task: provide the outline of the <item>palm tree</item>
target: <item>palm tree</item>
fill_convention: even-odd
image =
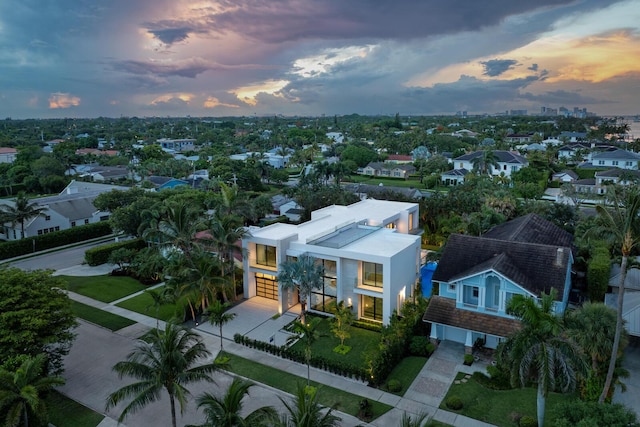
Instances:
[[[608,207],[596,206],[596,211],[603,224],[589,230],[589,234],[598,237],[603,237],[613,244],[619,245],[622,256],[618,288],[617,311],[617,318],[614,339],[605,382],[602,392],[598,401],[602,404],[609,394],[614,375],[619,352],[621,338],[623,331],[623,321],[622,317],[624,300],[625,282],[627,274],[628,259],[640,236],[640,228],[638,220],[638,214],[640,210],[640,190],[637,186],[623,187],[613,185],[607,188],[607,198],[610,202]]]
[[[34,425],[46,425],[48,421],[48,414],[46,404],[42,398],[44,394],[59,385],[63,385],[65,381],[62,377],[44,375],[44,365],[47,358],[43,353],[34,357],[26,359],[15,372],[0,367],[0,413],[4,414],[1,420],[5,426],[16,426],[21,425],[28,427],[31,421],[35,421]]]
[[[232,214],[224,214],[217,211],[209,222],[208,227],[209,238],[223,268],[222,277],[231,272],[231,282],[233,286],[233,290],[234,300],[237,296],[236,294],[235,261],[235,254],[242,253],[242,246],[239,242],[250,234],[246,228],[242,227],[242,221],[236,216]]]
[[[233,214],[241,218],[246,218],[253,219],[252,205],[245,193],[239,191],[238,185],[228,185],[222,182],[220,184],[220,192],[215,201],[215,210],[223,216]]]
[[[251,382],[236,377],[234,378],[225,395],[221,397],[217,397],[210,393],[206,393],[198,397],[197,402],[198,407],[203,409],[206,419],[205,423],[197,426],[186,426],[189,427],[268,427],[277,422],[278,416],[274,408],[268,406],[260,407],[244,417],[241,414],[243,407],[243,400],[245,396],[249,396],[249,388],[253,385]]]
[[[296,320],[293,323],[293,331],[297,334],[290,336],[287,340],[287,344],[291,344],[299,340],[304,344],[304,350],[305,360],[307,367],[307,386],[310,386],[310,364],[312,356],[312,345],[322,336],[317,328],[320,321],[318,318],[314,318],[310,322],[306,324]]]
[[[305,324],[307,304],[307,300],[312,290],[320,288],[323,282],[324,269],[322,265],[315,263],[316,259],[308,255],[304,254],[295,259],[288,260],[280,265],[278,276],[278,281],[281,285],[283,289],[294,290],[298,290],[298,296],[301,306],[301,322]]]
[[[136,348],[127,356],[127,360],[119,362],[112,369],[118,373],[120,378],[130,376],[140,380],[116,391],[109,396],[106,405],[106,411],[128,398],[133,398],[124,408],[117,421],[122,422],[128,414],[136,411],[150,403],[157,401],[163,388],[169,393],[172,426],[176,427],[176,399],[183,414],[189,393],[185,386],[190,383],[201,381],[214,382],[210,375],[221,367],[216,363],[196,365],[201,360],[211,355],[199,335],[168,322],[164,331],[156,329],[147,334],[144,341],[140,341]]]
[[[181,202],[174,206],[169,207],[166,212],[166,216],[159,220],[156,227],[145,230],[142,236],[164,246],[172,246],[177,249],[186,256],[190,257],[192,249],[194,245],[194,237],[196,232],[200,230],[202,224],[199,218],[199,214],[194,210],[185,202]]]
[[[537,383],[537,417],[539,426],[543,426],[546,398],[549,392],[558,389],[564,392],[573,391],[577,382],[577,375],[585,366],[578,346],[564,334],[561,318],[553,314],[553,304],[557,293],[553,288],[550,294],[542,294],[539,304],[532,298],[522,295],[516,295],[508,302],[507,311],[521,320],[522,329],[508,339],[499,348],[498,361],[505,362],[505,366],[510,366],[510,372],[512,384],[520,383],[522,387],[531,381]]]
[[[6,222],[10,222],[14,226],[19,223],[21,227],[21,238],[25,238],[24,227],[25,222],[32,218],[39,216],[44,216],[44,212],[48,209],[46,207],[42,207],[35,203],[30,203],[29,199],[24,191],[20,191],[16,197],[13,206],[7,205],[0,205],[0,221],[3,225]]]
[[[494,153],[494,152],[490,150],[481,151],[479,156],[472,159],[473,169],[477,171],[481,175],[486,173],[491,174],[492,168],[498,166],[498,159]]]
[[[156,320],[156,329],[160,328],[159,327],[159,312],[160,308],[164,305],[170,304],[175,302],[167,287],[165,286],[159,291],[155,289],[148,289],[144,291],[147,294],[152,298],[152,303],[147,306],[144,310],[148,310],[151,308],[155,308]]]
[[[282,427],[337,427],[342,419],[333,414],[332,407],[323,414],[323,409],[317,400],[317,392],[309,390],[300,384],[298,384],[295,397],[292,402],[288,402],[282,398],[280,399],[285,407],[287,413],[281,420],[279,425]]]
[[[230,305],[227,303],[222,303],[218,300],[215,300],[207,309],[207,314],[208,314],[211,325],[219,327],[220,339],[221,347],[221,351],[223,351],[223,340],[222,329],[224,325],[235,318],[236,313],[227,313],[226,311]]]

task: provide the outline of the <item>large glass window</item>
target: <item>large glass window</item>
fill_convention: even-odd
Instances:
[[[311,297],[311,308],[318,311],[326,312],[330,311],[331,303],[337,302],[337,286],[336,282],[337,278],[337,265],[336,261],[319,259],[316,259],[316,263],[323,266],[324,270],[321,288],[312,290]]]
[[[362,295],[362,317],[366,319],[378,321],[383,321],[383,309],[382,298],[373,297],[364,295]]]
[[[276,248],[273,246],[264,245],[260,244],[256,244],[256,263],[259,265],[263,265],[271,267],[277,267],[276,258]]]
[[[364,285],[378,287],[383,287],[383,266],[380,264],[365,262],[363,262],[363,269],[362,284]]]
[[[463,303],[466,304],[476,306],[478,305],[479,289],[478,287],[472,286],[464,286],[463,297]]]

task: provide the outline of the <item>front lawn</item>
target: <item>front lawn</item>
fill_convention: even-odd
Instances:
[[[81,303],[76,301],[72,301],[72,309],[76,317],[78,317],[87,321],[101,326],[111,330],[112,331],[116,331],[125,327],[135,324],[136,322],[121,316],[87,305]]]
[[[46,402],[49,413],[50,422],[57,427],[96,427],[104,418],[104,416],[63,395],[56,391],[52,391],[46,399]]]
[[[537,390],[533,388],[518,388],[510,390],[494,390],[484,387],[471,376],[466,383],[452,384],[440,407],[445,410],[457,413],[475,419],[502,427],[517,427],[516,416],[528,415],[536,418],[536,398]],[[545,425],[553,425],[551,414],[556,405],[567,400],[575,399],[574,395],[566,395],[550,392],[546,400],[545,417]],[[462,400],[464,407],[460,410],[454,411],[446,407],[446,401],[451,396],[457,396]],[[463,380],[466,374],[460,373],[456,376],[456,380]]]
[[[145,315],[155,318],[157,312],[157,318],[164,321],[170,321],[176,314],[176,304],[168,304],[160,306],[158,311],[156,312],[156,308],[154,305],[152,297],[146,293],[141,294],[125,300],[115,305],[144,315]],[[154,289],[158,292],[162,292],[162,286]],[[181,309],[179,313],[183,313]]]
[[[331,331],[331,319],[319,316],[308,315],[309,320],[313,317],[322,319],[318,324],[317,329],[322,336],[316,341],[312,347],[312,353],[314,358],[334,361],[338,363],[347,363],[351,366],[361,366],[365,364],[367,352],[375,350],[379,343],[381,333],[351,326],[350,331],[351,337],[345,340],[345,345],[352,348],[347,354],[343,355],[333,351],[341,342]],[[302,342],[298,342],[291,347],[300,352],[304,352],[304,346]]]
[[[302,378],[297,376],[232,354],[226,353],[230,358],[228,365],[227,370],[260,383],[268,385],[291,394],[295,394],[298,384],[302,382],[306,384],[306,378]],[[334,407],[338,410],[356,417],[359,411],[359,405],[363,397],[349,393],[345,391],[311,381],[312,385],[318,388],[318,398],[321,405],[328,407]],[[370,401],[373,412],[374,419],[389,411],[393,407],[376,401]]]
[[[68,290],[102,302],[109,303],[132,294],[146,289],[146,287],[138,281],[130,277],[124,276],[114,276],[105,275],[101,276],[60,276],[68,282]]]
[[[428,359],[427,357],[409,356],[403,359],[393,370],[388,377],[383,388],[386,391],[401,396],[403,396],[413,381],[417,376],[425,364]],[[402,388],[398,391],[391,391],[386,387],[390,380],[398,380]]]

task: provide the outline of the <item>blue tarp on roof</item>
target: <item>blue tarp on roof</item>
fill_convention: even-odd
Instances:
[[[427,298],[431,297],[432,291],[432,281],[431,281],[433,274],[437,267],[437,262],[429,262],[422,266],[420,271],[421,277],[421,285],[422,293],[423,297]]]

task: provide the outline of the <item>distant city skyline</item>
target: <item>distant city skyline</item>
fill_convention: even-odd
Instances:
[[[283,0],[94,0],[0,2],[0,117],[27,118],[150,116],[263,116],[267,115],[308,116],[353,114],[452,115],[465,110],[470,115],[518,110],[539,113],[541,108],[580,107],[604,116],[640,114],[640,0],[497,0],[490,2],[459,0],[341,1]]]

